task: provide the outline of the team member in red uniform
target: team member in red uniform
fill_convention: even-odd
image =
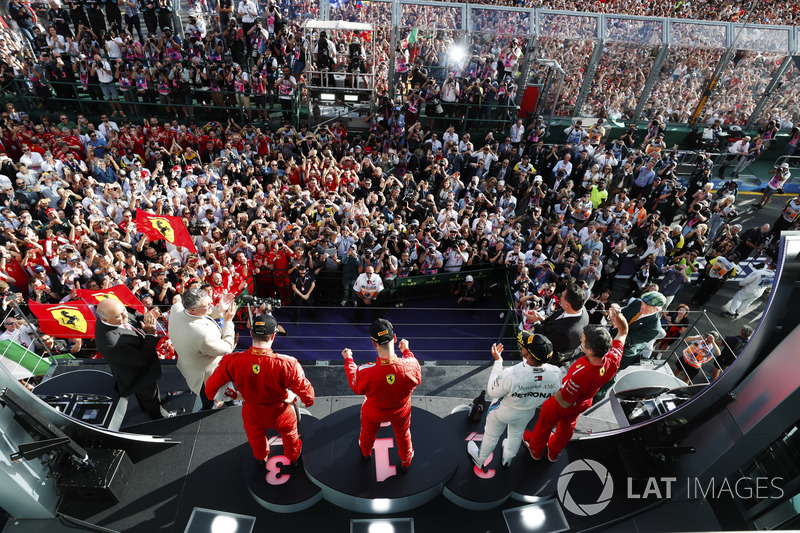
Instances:
[[[592,405],[593,397],[602,386],[614,376],[620,366],[624,344],[628,329],[628,324],[617,304],[612,304],[608,314],[618,332],[613,341],[607,330],[595,325],[585,326],[580,345],[585,355],[579,359],[571,366],[563,380],[561,389],[542,404],[538,420],[533,430],[524,432],[524,443],[535,460],[540,460],[546,445],[548,449],[548,459],[555,463],[560,452],[569,442],[573,434],[578,416]],[[556,426],[556,431],[551,437],[551,429]]]
[[[213,400],[219,389],[232,381],[244,402],[242,413],[243,425],[255,458],[265,462],[269,455],[266,430],[273,427],[281,436],[285,454],[293,466],[298,463],[302,446],[297,429],[297,418],[292,404],[295,399],[294,392],[306,406],[312,406],[315,396],[314,389],[305,376],[302,367],[295,358],[272,352],[272,345],[277,327],[277,321],[271,315],[264,315],[254,321],[252,331],[252,347],[244,352],[224,355],[217,368],[207,381],[205,389],[208,398]]]
[[[273,277],[273,282],[283,305],[288,305],[290,296],[290,279],[288,273],[289,259],[296,257],[295,253],[287,246],[282,239],[277,239],[273,247],[268,256],[266,267],[272,271]]]
[[[359,439],[359,446],[364,459],[369,460],[378,429],[383,422],[391,422],[395,434],[401,465],[401,471],[407,472],[414,457],[410,430],[411,394],[421,381],[420,365],[410,350],[408,341],[403,339],[397,344],[403,356],[398,359],[394,353],[394,344],[396,340],[391,323],[384,319],[377,319],[372,323],[370,334],[378,355],[377,361],[357,367],[353,360],[351,350],[346,348],[342,352],[349,384],[354,393],[367,396],[361,408],[361,429]]]

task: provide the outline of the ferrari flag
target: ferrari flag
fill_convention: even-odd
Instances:
[[[57,338],[93,338],[95,331],[95,316],[84,301],[79,300],[61,304],[42,304],[29,301],[29,308],[38,319],[41,330],[45,333]]]
[[[153,215],[137,209],[135,220],[137,229],[148,237],[149,241],[163,239],[176,246],[184,247],[188,249],[193,253],[197,252],[195,245],[181,217]]]
[[[94,305],[99,304],[102,300],[110,298],[118,300],[124,305],[141,313],[145,313],[147,311],[145,307],[125,284],[121,284],[107,289],[96,290],[80,289],[77,292],[78,297],[84,300],[87,304]]]

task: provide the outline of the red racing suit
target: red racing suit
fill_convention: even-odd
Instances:
[[[623,343],[614,339],[611,349],[606,353],[602,364],[596,365],[589,362],[586,356],[580,358],[572,365],[563,379],[560,391],[563,399],[572,405],[566,408],[562,407],[552,395],[542,404],[537,422],[533,430],[525,433],[524,437],[531,451],[537,455],[542,455],[546,444],[550,455],[557,456],[569,442],[574,432],[578,416],[592,405],[593,398],[600,388],[614,376],[619,368],[622,359]],[[556,426],[556,431],[551,435],[551,429]]]
[[[406,350],[401,358],[393,357],[389,359],[378,358],[376,362],[368,363],[357,367],[352,358],[348,357],[345,362],[345,368],[349,384],[354,393],[366,396],[361,409],[361,426],[359,444],[363,456],[370,456],[378,430],[382,422],[390,422],[394,430],[401,462],[404,467],[408,467],[413,457],[410,428],[411,402],[411,394],[421,381],[421,372],[419,363],[410,350]]]
[[[244,399],[242,414],[244,429],[256,460],[264,460],[270,455],[266,434],[267,429],[276,429],[281,436],[286,457],[292,462],[298,459],[302,444],[297,429],[297,418],[292,405],[284,402],[288,396],[288,389],[297,394],[307,407],[313,404],[315,395],[313,387],[307,379],[301,366],[296,359],[290,356],[274,353],[271,349],[251,348],[245,352],[228,354],[223,357],[214,373],[209,377],[205,388],[206,394],[210,400],[214,398],[218,390],[228,382],[233,382]]]

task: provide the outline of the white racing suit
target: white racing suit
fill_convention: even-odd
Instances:
[[[490,375],[487,392],[493,401],[488,410],[482,443],[479,454],[479,463],[485,465],[487,459],[494,449],[504,429],[508,427],[507,441],[503,451],[503,463],[510,463],[517,453],[522,440],[523,432],[539,406],[561,387],[562,373],[558,367],[548,364],[537,367],[530,366],[523,361],[511,367],[503,367],[502,361],[495,361]]]
[[[762,296],[765,291],[771,287],[774,281],[774,271],[764,267],[753,271],[740,282],[740,289],[734,296],[730,304],[729,313],[736,314],[740,309],[746,311],[755,300]]]

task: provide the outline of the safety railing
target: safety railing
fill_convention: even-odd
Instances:
[[[187,93],[177,94],[171,91],[163,94],[151,87],[145,95],[134,88],[129,91],[120,91],[119,84],[114,84],[119,98],[113,101],[103,97],[102,86],[95,84],[84,85],[78,82],[50,81],[38,91],[31,87],[26,78],[16,78],[6,90],[6,94],[15,97],[14,103],[17,109],[24,110],[30,114],[38,110],[56,112],[69,108],[75,113],[92,116],[108,112],[110,102],[121,109],[128,117],[142,118],[150,115],[173,118],[179,114],[188,119],[198,118],[211,120],[232,117],[242,124],[249,121],[258,122],[274,121],[273,114],[280,113],[281,117],[297,122],[301,108],[299,103],[303,89],[296,90],[290,100],[283,99],[274,91],[266,93],[261,97],[256,94],[206,88],[191,90]]]

